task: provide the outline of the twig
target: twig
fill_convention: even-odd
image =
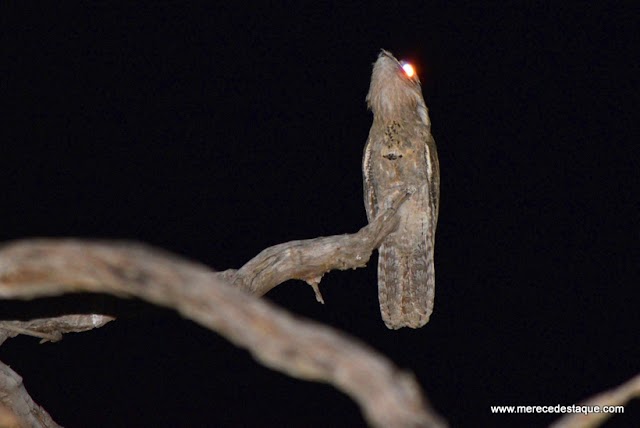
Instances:
[[[640,374],[619,386],[610,390],[598,394],[582,402],[580,406],[598,406],[602,409],[603,406],[619,406],[624,405],[633,398],[640,398]],[[597,427],[612,415],[612,413],[598,413],[593,412],[589,413],[578,413],[568,414],[552,424],[549,428],[584,428]]]
[[[95,314],[77,314],[75,315],[67,315],[49,318],[37,319],[26,321],[0,321],[0,345],[7,337],[13,337],[19,334],[24,334],[41,338],[41,343],[49,341],[54,342],[61,340],[64,333],[81,332],[101,327],[116,318],[110,316]]]

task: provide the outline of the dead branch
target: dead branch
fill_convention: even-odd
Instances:
[[[175,308],[186,317],[224,336],[236,345],[247,349],[263,364],[299,378],[331,383],[357,401],[368,422],[373,426],[422,427],[443,427],[445,423],[429,406],[412,376],[395,368],[391,362],[355,339],[320,324],[295,318],[271,304],[220,282],[219,275],[204,266],[141,244],[42,239],[20,241],[0,247],[0,298],[28,299],[71,292],[100,292],[123,296],[135,296],[159,305]],[[267,249],[248,264],[256,266],[254,275],[243,267],[235,276],[238,284],[259,294],[274,286],[274,282],[294,278],[312,279],[333,268],[347,269],[364,265],[375,247],[395,226],[392,215],[406,196],[400,195],[397,203],[368,226],[356,234],[289,243]],[[264,271],[273,270],[280,272],[286,265],[291,267],[289,273],[268,275]],[[309,268],[313,254],[318,254],[321,261]],[[267,278],[269,286],[261,286],[255,278]]]
[[[8,420],[7,425],[0,426],[12,426],[8,423],[15,423],[17,427],[33,427],[52,428],[61,427],[55,423],[47,412],[33,401],[25,389],[20,376],[8,366],[0,361],[0,407],[4,404],[4,417]]]
[[[640,374],[619,386],[591,397],[580,404],[582,406],[600,406],[601,409],[604,406],[623,406],[629,401],[635,398],[640,398]],[[597,427],[612,415],[611,413],[575,413],[566,415],[551,425],[550,428],[584,428]]]
[[[368,225],[355,234],[338,235],[305,240],[292,241],[270,247],[264,250],[238,270],[230,270],[218,273],[222,279],[235,286],[260,296],[287,280],[294,279],[304,280],[314,287],[317,300],[321,299],[317,286],[324,274],[332,270],[344,270],[365,267],[374,249],[378,248],[384,238],[397,227],[398,219],[395,215],[398,208],[410,194],[400,189],[391,207],[383,212]]]
[[[8,338],[23,334],[41,338],[40,344],[48,341],[53,342],[61,340],[64,333],[81,332],[101,327],[116,318],[110,316],[95,314],[78,314],[74,315],[67,315],[49,318],[37,319],[26,321],[0,321],[0,345]]]
[[[22,378],[7,366],[0,362],[0,427],[58,427],[49,414],[32,400],[22,382]],[[24,321],[0,321],[0,345],[8,338],[23,334],[41,338],[40,344],[48,341],[55,342],[61,340],[64,333],[81,332],[101,327],[115,318],[109,316],[94,314],[77,314]],[[4,416],[6,421],[1,420]]]

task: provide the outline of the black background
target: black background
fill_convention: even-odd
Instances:
[[[454,426],[545,426],[559,415],[491,416],[489,405],[570,405],[631,378],[640,368],[638,279],[640,271],[637,133],[631,131],[637,119],[637,11],[605,4],[568,7],[542,2],[539,6],[431,3],[346,6],[313,3],[263,6],[168,4],[121,6],[99,3],[71,8],[57,3],[2,6],[4,40],[2,65],[3,133],[0,166],[2,241],[35,236],[133,239],[156,245],[222,270],[239,267],[265,247],[290,240],[354,232],[367,223],[362,200],[361,156],[372,118],[365,105],[372,63],[382,47],[415,64],[423,84],[442,169],[441,207],[436,250],[437,289],[435,311],[428,325],[420,330],[387,331],[381,320],[377,303],[375,258],[365,270],[328,273],[320,284],[327,305],[316,304],[311,288],[301,282],[286,282],[265,297],[293,312],[349,332],[415,374],[435,407]],[[66,427],[180,426],[363,426],[357,405],[330,386],[299,381],[260,366],[245,351],[171,312],[139,302],[91,296],[76,296],[32,302],[1,303],[2,318],[94,309],[119,314],[120,320],[93,332],[69,335],[60,343],[39,345],[37,339],[21,336],[0,348],[0,358],[21,374],[33,398]],[[604,426],[632,426],[640,418],[637,401]]]

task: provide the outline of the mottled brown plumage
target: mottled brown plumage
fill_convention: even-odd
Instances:
[[[374,117],[364,154],[363,165],[365,207],[369,221],[376,217],[377,213],[390,205],[395,191],[399,189],[411,192],[411,196],[399,209],[400,222],[397,230],[389,234],[379,249],[378,284],[381,313],[386,326],[392,330],[403,327],[420,328],[428,322],[433,309],[435,288],[435,277],[433,257],[439,200],[439,167],[435,143],[430,131],[430,121],[417,76],[409,77],[391,53],[383,50],[374,64],[369,92],[366,99]]]

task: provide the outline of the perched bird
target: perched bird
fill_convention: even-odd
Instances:
[[[363,156],[364,201],[368,220],[372,221],[381,210],[390,207],[398,190],[405,190],[411,195],[400,207],[397,214],[400,218],[398,228],[386,237],[379,249],[378,274],[378,292],[382,317],[389,330],[404,327],[419,328],[427,323],[433,310],[435,289],[434,249],[439,200],[439,165],[435,143],[430,131],[430,121],[427,108],[422,95],[420,81],[410,64],[399,62],[390,52],[382,50],[374,64],[369,91],[366,100],[374,117]]]

